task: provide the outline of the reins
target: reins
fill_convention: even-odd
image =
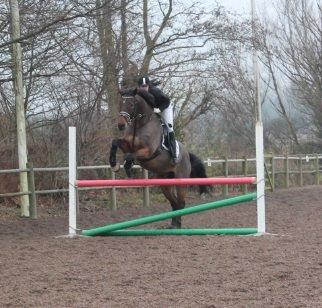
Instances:
[[[135,136],[136,136],[137,128],[137,124],[140,119],[147,117],[147,115],[145,114],[137,113],[137,104],[135,104],[134,107],[134,116],[131,116],[128,112],[124,111],[120,111],[119,114],[125,118],[129,126],[132,126],[132,122],[133,124],[133,133],[132,144],[132,148],[134,148]],[[150,121],[153,114],[153,111],[152,111],[149,118],[147,122],[143,123],[144,124],[140,127],[144,127]],[[124,99],[130,98],[134,98],[132,97],[124,97]]]
[[[136,132],[137,124],[137,119],[136,121],[137,117],[136,119],[135,117],[134,122],[133,136],[132,141],[132,149],[134,149],[134,145]]]

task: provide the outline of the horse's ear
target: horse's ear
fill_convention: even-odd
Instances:
[[[138,95],[143,98],[146,102],[147,103],[153,108],[154,108],[155,104],[155,100],[153,95],[148,92],[147,91],[138,89],[137,91],[137,95]]]

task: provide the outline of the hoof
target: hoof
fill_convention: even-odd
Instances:
[[[206,200],[214,197],[212,195],[210,192],[204,192],[206,193],[202,193],[200,196],[201,200]]]
[[[169,227],[169,229],[181,229],[181,224],[179,225],[175,224],[171,224]]]
[[[133,174],[132,169],[125,169],[127,177],[129,178],[133,178]]]
[[[156,229],[162,229],[160,230],[167,229],[180,229],[181,227],[180,225],[180,227],[170,224],[171,225],[167,224],[166,225],[160,226]]]
[[[116,163],[116,165],[112,167],[111,168],[112,171],[114,172],[118,172],[120,169],[120,164],[118,163]]]

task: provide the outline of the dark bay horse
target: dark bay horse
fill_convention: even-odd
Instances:
[[[124,167],[129,176],[131,168],[135,159],[141,167],[154,173],[157,178],[178,178],[201,177],[206,177],[205,167],[198,157],[188,152],[180,142],[179,144],[179,161],[176,165],[172,161],[169,152],[161,147],[161,143],[163,136],[163,129],[160,118],[148,102],[151,102],[151,94],[145,91],[138,91],[138,94],[133,97],[129,97],[123,98],[123,102],[121,106],[117,122],[119,130],[124,131],[123,137],[112,141],[109,160],[112,170],[115,172],[119,171],[120,167],[116,160],[116,152],[119,147],[126,156],[126,160]],[[185,207],[186,186],[162,186],[161,188],[163,193],[170,203],[173,210],[181,209]],[[171,228],[181,228],[181,217],[173,217],[171,224]],[[207,186],[199,186],[199,190],[200,194],[209,192]]]

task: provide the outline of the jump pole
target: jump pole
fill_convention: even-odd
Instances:
[[[180,216],[188,215],[226,206],[237,205],[243,202],[247,202],[256,200],[256,193],[252,193],[243,195],[226,199],[198,205],[174,211],[171,211],[149,216],[139,218],[128,221],[125,221],[96,228],[82,231],[82,235],[88,236],[105,235],[113,231],[120,230],[141,225],[164,220],[175,217]],[[186,232],[186,230],[182,228],[182,232]]]
[[[163,179],[130,179],[108,180],[76,180],[76,187],[116,187],[114,186],[123,187],[131,187],[140,186],[144,187],[149,186],[169,186],[174,185],[178,186],[193,185],[213,185],[236,184],[256,184],[256,177],[229,177],[227,178],[181,178]]]
[[[168,236],[173,235],[177,236],[184,235],[189,235],[187,236],[196,235],[249,235],[257,233],[257,228],[222,228],[218,229],[134,229],[116,230],[111,232],[100,234],[106,236],[155,236],[164,235]]]

